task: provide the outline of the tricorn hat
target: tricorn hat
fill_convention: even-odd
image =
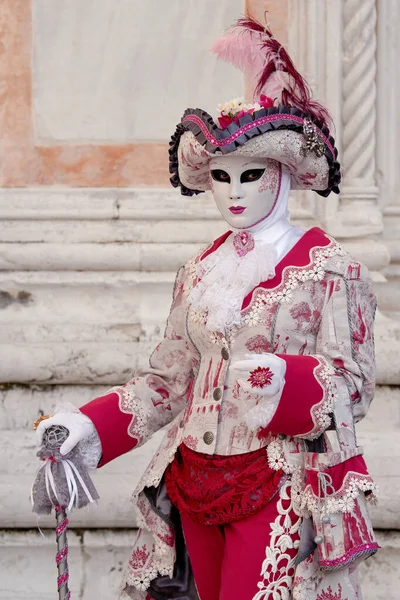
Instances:
[[[329,132],[328,125],[331,121],[328,111],[318,102],[312,98],[308,84],[298,72],[286,51],[272,35],[269,29],[251,18],[243,18],[220,37],[211,49],[220,58],[231,63],[254,78],[256,82],[253,103],[247,104],[241,99],[236,99],[219,106],[221,113],[217,123],[207,112],[198,108],[186,110],[171,139],[169,152],[170,162],[171,184],[175,187],[180,186],[182,195],[194,195],[210,189],[209,160],[220,154],[233,154],[256,158],[268,158],[283,163],[291,174],[291,189],[311,189],[323,196],[328,196],[331,191],[339,194],[340,171],[334,139]]]

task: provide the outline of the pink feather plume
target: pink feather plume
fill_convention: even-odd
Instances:
[[[231,64],[251,77],[257,76],[261,71],[264,65],[265,57],[260,51],[262,46],[263,36],[263,32],[255,32],[250,29],[242,28],[239,24],[240,20],[220,36],[214,43],[211,50],[220,59]]]
[[[211,50],[220,59],[231,64],[245,73],[252,81],[256,82],[254,94],[255,102],[262,93],[273,99],[279,104],[297,108],[304,112],[310,112],[316,120],[328,126],[332,124],[332,120],[326,108],[320,103],[312,98],[312,93],[308,84],[295,67],[290,57],[284,48],[272,35],[271,31],[250,17],[238,19],[235,24],[216,40]]]

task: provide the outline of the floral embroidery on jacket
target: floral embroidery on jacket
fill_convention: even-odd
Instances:
[[[249,339],[246,343],[246,347],[250,352],[258,354],[267,353],[271,352],[270,344],[269,340],[265,336],[261,335],[256,335]]]
[[[338,584],[338,589],[337,593],[334,593],[331,586],[329,586],[325,591],[324,589],[320,595],[319,593],[316,599],[317,600],[344,600],[342,594],[342,588],[341,584]]]

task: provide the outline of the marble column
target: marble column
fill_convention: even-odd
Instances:
[[[375,0],[290,0],[289,9],[291,17],[288,26],[288,47],[299,69],[309,81],[315,96],[329,108],[336,125],[335,137],[343,170],[343,178],[340,197],[333,194],[323,201],[311,192],[300,194],[299,204],[313,217],[314,224],[318,224],[340,241],[353,256],[367,265],[375,282],[380,299],[384,293],[386,283],[385,270],[390,261],[390,253],[382,234],[383,223],[377,178],[376,158],[378,137],[377,122],[377,15]],[[378,313],[376,332],[379,382],[395,384],[400,380],[392,356],[398,345],[396,338],[397,324]],[[380,31],[379,44],[383,43]],[[385,143],[381,137],[380,148]]]
[[[367,236],[381,233],[383,229],[382,215],[378,205],[378,189],[376,179],[376,72],[377,68],[376,57],[376,9],[375,0],[344,0],[342,17],[343,21],[343,74],[342,147],[343,177],[340,206],[335,223],[331,224],[332,232],[346,238]]]
[[[340,122],[341,108],[341,54],[340,50],[342,33],[341,13],[340,9],[341,1],[329,2],[325,0],[289,0],[288,11],[288,50],[299,70],[307,80],[313,90],[314,96],[327,106],[336,124]],[[323,200],[312,191],[294,194],[305,211],[311,216],[310,225],[320,225],[327,229],[326,223],[330,215],[336,214],[338,203],[336,195],[332,194],[327,200]],[[341,141],[340,130],[332,132],[336,139],[339,150]]]
[[[399,241],[400,219],[400,121],[397,116],[398,112],[400,89],[400,64],[398,59],[400,51],[400,40],[398,26],[400,19],[400,3],[396,0],[377,0],[378,19],[377,28],[378,36],[377,63],[377,174],[379,189],[379,204],[383,214],[384,228],[383,238],[391,253],[391,262],[385,272],[388,283],[382,291],[381,305],[383,309],[400,320],[400,246]]]
[[[376,13],[375,0],[290,0],[289,48],[300,70],[306,77],[313,89],[316,97],[326,104],[332,115],[337,128],[332,133],[336,139],[343,171],[340,197],[332,194],[324,202],[312,200],[310,193],[302,195],[312,209],[315,219],[328,233],[343,241],[350,252],[365,263],[374,274],[374,279],[385,281],[381,271],[389,264],[390,255],[387,247],[380,239],[383,228],[382,214],[378,201],[378,188],[376,180],[376,53]]]

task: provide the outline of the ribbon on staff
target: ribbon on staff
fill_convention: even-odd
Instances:
[[[49,514],[57,506],[64,506],[68,512],[73,508],[80,508],[96,501],[99,496],[90,476],[83,457],[78,448],[73,450],[66,456],[61,455],[58,449],[50,453],[46,448],[42,448],[38,453],[44,464],[38,469],[30,494],[33,511],[38,514]]]

